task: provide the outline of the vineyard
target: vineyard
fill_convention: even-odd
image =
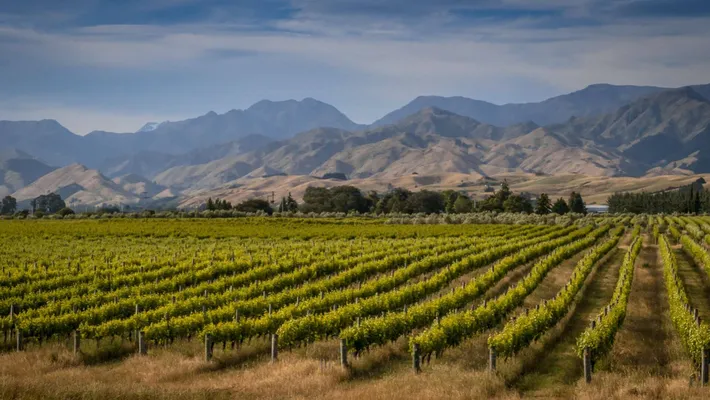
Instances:
[[[0,357],[0,398],[353,398],[358,397],[479,398],[524,396],[601,398],[660,397],[709,398],[708,367],[710,360],[710,216],[629,216],[587,217],[556,223],[551,220],[482,224],[386,224],[374,218],[245,218],[212,220],[148,219],[39,221],[0,221],[0,327],[3,336]]]

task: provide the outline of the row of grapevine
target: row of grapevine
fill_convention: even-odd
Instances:
[[[439,298],[413,306],[405,311],[391,312],[384,316],[366,319],[359,325],[352,326],[340,332],[340,338],[345,340],[348,348],[358,353],[372,346],[383,345],[417,329],[430,325],[438,317],[466,306],[483,294],[516,267],[548,253],[560,246],[565,245],[578,238],[571,235],[562,238],[540,243],[526,248],[497,262],[489,270],[473,279],[461,288]]]
[[[636,236],[626,253],[619,271],[619,277],[610,302],[597,316],[594,326],[586,329],[577,340],[576,351],[579,357],[583,357],[586,348],[594,358],[600,358],[609,352],[613,345],[616,333],[621,327],[625,318],[634,272],[635,261],[642,247],[642,238]]]
[[[689,304],[688,297],[683,284],[678,274],[678,266],[676,257],[666,237],[664,235],[659,238],[659,250],[664,269],[664,278],[669,302],[671,319],[682,344],[696,365],[701,363],[703,350],[710,347],[710,326],[705,322],[698,324],[694,316],[693,310]]]
[[[295,281],[292,274],[277,276],[268,281],[257,282],[245,287],[205,297],[195,297],[136,315],[126,320],[111,320],[97,326],[88,325],[81,328],[85,335],[101,337],[108,335],[120,335],[134,329],[145,328],[146,334],[153,340],[170,339],[176,336],[188,336],[198,332],[208,323],[233,320],[237,310],[242,318],[264,315],[270,309],[275,310],[280,307],[304,300],[301,304],[305,304],[307,299],[332,290],[338,290],[378,274],[395,271],[405,265],[428,265],[434,259],[455,257],[499,243],[505,243],[509,238],[492,238],[486,241],[469,238],[460,241],[446,244],[433,249],[420,249],[412,253],[391,255],[365,263],[351,266],[335,274],[313,281],[308,281],[308,270],[300,271],[299,280]],[[538,231],[534,231],[526,234],[536,235]],[[195,312],[203,308],[204,312]],[[395,279],[403,279],[398,275]],[[274,294],[266,295],[267,291]]]
[[[66,268],[52,269],[52,276],[37,266],[30,270],[23,270],[22,274],[6,279],[13,281],[0,287],[0,298],[4,298],[41,292],[45,292],[66,287],[85,284],[90,285],[95,284],[97,279],[113,277],[113,286],[132,285],[157,278],[161,279],[189,270],[197,272],[202,267],[208,266],[217,261],[222,261],[226,263],[235,263],[236,259],[234,253],[227,259],[216,260],[213,253],[200,264],[196,265],[197,254],[187,255],[178,260],[175,253],[170,257],[163,258],[159,260],[153,256],[148,262],[112,264],[109,259],[104,267],[100,268],[100,264],[93,261],[93,256],[88,262],[92,265],[81,268],[78,261],[72,262],[71,257],[67,261]],[[310,256],[326,255],[330,246],[319,245],[317,246],[301,244],[297,247],[288,244],[276,247],[276,254],[266,253],[269,258],[263,257],[254,261],[251,252],[248,261],[244,259],[238,260],[243,264],[242,268],[252,267],[260,265],[274,257],[281,258],[288,257],[296,252]],[[92,289],[105,290],[100,286],[93,286]]]
[[[62,334],[70,332],[81,326],[82,332],[86,334],[104,329],[115,335],[124,335],[136,329],[140,322],[139,318],[144,319],[143,327],[151,322],[147,319],[154,315],[157,321],[166,315],[166,308],[170,309],[169,317],[176,315],[189,314],[218,299],[225,298],[222,302],[227,302],[227,296],[237,295],[241,290],[219,292],[215,291],[206,297],[193,290],[188,289],[175,294],[177,301],[177,295],[181,294],[184,299],[179,302],[172,303],[172,297],[168,292],[156,295],[147,295],[130,298],[114,303],[108,303],[86,309],[80,312],[57,315],[44,315],[40,312],[30,313],[29,318],[21,319],[18,324],[27,336],[47,336],[53,334]],[[343,270],[369,264],[358,264],[359,259],[329,261],[325,263],[320,262],[298,270],[304,280],[314,275],[313,269],[320,267],[324,269],[339,267]],[[390,257],[383,260],[370,261],[370,263],[390,263],[395,266],[400,265],[405,260],[401,257]],[[425,253],[436,251],[424,246],[418,250]],[[252,296],[258,296],[262,291],[252,290]],[[135,315],[136,305],[140,306],[141,313]],[[253,288],[256,284],[253,283],[243,289]],[[280,277],[290,277],[293,275],[285,274]],[[265,287],[264,283],[270,281],[263,281],[260,288]],[[104,335],[96,334],[98,338]],[[240,275],[234,277],[239,280]],[[222,286],[217,282],[217,287]],[[278,275],[275,279],[281,279]],[[381,252],[380,257],[385,254]],[[97,326],[101,328],[92,328]]]
[[[157,304],[155,299],[165,299],[161,305],[169,303],[162,294],[171,293],[178,299],[187,299],[204,294],[205,290],[216,292],[275,275],[286,273],[308,265],[320,271],[330,271],[336,268],[342,268],[344,263],[351,265],[383,258],[390,250],[431,248],[447,243],[446,239],[422,240],[423,241],[408,240],[392,243],[385,241],[365,254],[345,254],[336,256],[332,254],[321,257],[308,257],[301,259],[294,257],[284,257],[280,263],[253,267],[248,263],[223,263],[206,268],[188,267],[181,274],[154,283],[150,281],[109,291],[103,291],[94,296],[79,296],[60,301],[55,300],[46,306],[41,308],[33,307],[29,299],[13,304],[35,309],[38,312],[27,317],[59,315],[78,310],[94,309],[108,303],[122,303],[121,306],[128,307],[137,304],[144,310],[149,309],[150,304]],[[51,292],[42,294],[41,298],[45,299],[56,294]],[[30,298],[35,300],[40,296]]]
[[[256,282],[242,288],[204,296],[197,296],[141,313],[124,320],[112,319],[99,324],[84,324],[81,328],[84,335],[91,337],[100,337],[125,334],[133,330],[146,327],[146,334],[152,335],[153,340],[171,339],[177,336],[190,336],[198,331],[206,324],[214,320],[230,320],[235,317],[235,309],[244,317],[261,315],[271,308],[276,308],[325,292],[353,284],[374,274],[392,271],[408,263],[433,257],[438,253],[453,254],[467,250],[457,250],[473,244],[483,247],[495,242],[503,242],[508,239],[494,238],[482,241],[476,238],[468,238],[452,243],[448,243],[432,249],[418,249],[413,253],[388,256],[360,264],[350,265],[339,273],[309,282],[307,273],[300,272],[300,282],[306,282],[299,286],[294,281],[294,275],[281,275],[267,281]],[[266,296],[266,289],[274,293]],[[278,288],[285,289],[279,292]]]
[[[45,306],[51,307],[54,313],[60,314],[84,309],[128,297],[133,298],[141,294],[174,292],[181,286],[193,286],[216,279],[222,276],[244,272],[263,265],[265,260],[254,263],[250,260],[231,260],[215,263],[211,261],[197,263],[186,261],[177,263],[173,261],[155,262],[149,263],[144,271],[142,266],[115,266],[109,271],[93,271],[77,274],[70,270],[66,271],[66,275],[51,279],[44,287],[24,287],[11,293],[3,293],[0,302],[0,311],[9,310],[10,305],[18,306],[22,309],[34,309]],[[292,268],[298,267],[300,263],[311,263],[329,256],[326,248],[314,248],[313,254],[300,248],[297,254],[293,251],[281,255],[281,259],[288,259]],[[72,276],[77,279],[67,282]],[[299,259],[295,254],[302,255]]]
[[[488,341],[488,346],[501,356],[508,357],[513,355],[525,348],[533,341],[538,339],[554,326],[566,315],[576,300],[579,292],[583,287],[587,278],[601,259],[614,249],[615,249],[623,232],[623,227],[618,227],[608,239],[588,251],[576,265],[568,282],[550,301],[545,300],[535,308],[518,316],[515,320],[506,324],[502,331],[490,337]]]
[[[220,323],[206,327],[202,334],[209,333],[217,340],[235,340],[240,341],[255,335],[278,333],[283,344],[289,346],[336,335],[340,330],[352,324],[356,319],[378,314],[416,302],[439,289],[444,285],[464,273],[490,263],[505,255],[546,240],[568,234],[575,228],[571,227],[526,240],[506,244],[502,243],[494,247],[482,248],[464,255],[438,260],[434,265],[415,265],[396,271],[392,277],[379,279],[352,291],[330,293],[322,299],[315,299],[298,306],[283,309],[271,316],[235,323]],[[337,299],[342,307],[329,311],[321,306],[331,304]],[[408,283],[416,277],[424,277],[422,281],[397,289],[400,285]],[[448,265],[449,267],[426,279],[423,274],[435,271]],[[310,311],[315,307],[327,312],[319,315]],[[395,278],[399,278],[397,285],[393,285]],[[367,288],[367,293],[362,292]]]
[[[700,245],[687,235],[683,235],[680,239],[684,251],[692,257],[698,265],[705,269],[706,273],[710,276],[710,255],[707,250]]]
[[[427,356],[433,353],[442,353],[446,348],[456,346],[464,340],[493,327],[500,322],[503,318],[520,305],[529,294],[539,285],[550,270],[569,258],[590,246],[603,234],[609,230],[610,226],[603,226],[594,231],[587,237],[579,241],[560,247],[534,265],[530,273],[504,294],[474,310],[452,314],[445,317],[436,325],[431,327],[410,340],[411,351],[419,350],[422,356]]]

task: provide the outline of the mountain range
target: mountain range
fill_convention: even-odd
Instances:
[[[710,157],[706,153],[710,140],[710,84],[672,89],[652,87],[618,86],[602,84],[537,103],[499,105],[461,97],[422,96],[368,126],[356,124],[332,106],[313,99],[280,102],[262,101],[244,110],[233,110],[220,115],[213,112],[186,121],[149,123],[135,133],[93,132],[83,137],[73,134],[55,121],[0,121],[0,194],[13,193],[20,201],[54,190],[77,203],[88,204],[173,201],[177,204],[191,204],[190,199],[217,191],[236,191],[266,177],[303,176],[319,177],[331,172],[340,172],[352,179],[392,182],[407,176],[463,175],[471,179],[487,179],[501,174],[526,173],[538,176],[573,174],[592,176],[659,176],[710,172]]]

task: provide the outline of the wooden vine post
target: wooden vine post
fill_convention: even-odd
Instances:
[[[585,347],[583,351],[583,362],[585,382],[587,383],[591,383],[592,377],[593,368],[592,355],[591,348]],[[592,320],[590,325],[592,330],[596,328],[596,321]]]
[[[346,342],[344,339],[340,339],[340,350],[339,348],[340,354],[340,362],[342,367],[346,369],[348,368],[347,351],[347,347]]]
[[[20,352],[24,350],[24,343],[23,338],[22,331],[19,330],[19,328],[16,328],[16,351]]]
[[[213,354],[213,342],[212,335],[208,333],[206,333],[204,338],[205,346],[205,362],[209,362],[212,360]]]
[[[147,345],[144,332],[142,331],[138,331],[137,335],[138,339],[138,349],[139,355],[147,355]]]
[[[701,366],[701,374],[700,372],[701,385],[705,386],[708,385],[709,374],[710,360],[710,349],[705,347],[702,351]]]
[[[592,365],[591,350],[587,347],[585,347],[583,353],[584,372],[585,382],[589,384],[590,382],[591,384],[592,376]]]
[[[271,362],[273,363],[277,361],[278,357],[278,335],[276,334],[272,334],[271,339]]]
[[[417,342],[413,346],[412,359],[414,372],[417,374],[421,372],[421,357],[420,346]]]
[[[80,352],[80,333],[78,330],[74,330],[73,333],[73,353],[76,357]]]
[[[489,372],[494,373],[495,373],[496,369],[497,355],[496,351],[493,347],[489,347],[489,361],[488,365],[489,369]]]

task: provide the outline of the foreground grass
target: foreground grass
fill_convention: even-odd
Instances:
[[[355,372],[344,371],[333,361],[325,362],[299,354],[284,354],[279,362],[271,364],[263,357],[229,367],[205,363],[198,357],[188,357],[177,352],[167,351],[145,357],[131,356],[120,362],[111,362],[87,366],[71,356],[67,350],[55,346],[18,354],[10,353],[0,356],[0,398],[5,399],[251,399],[392,399],[406,398],[427,399],[483,399],[488,398],[513,399],[522,397],[517,390],[507,388],[504,380],[489,374],[483,369],[471,369],[451,357],[433,362],[422,374],[414,375],[409,368],[408,360],[402,360],[398,345],[383,347],[355,362],[355,371],[363,373],[380,365],[387,365],[387,371],[371,375],[354,376]],[[580,383],[570,385],[566,398],[599,399],[653,398],[707,398],[707,388],[689,388],[687,380],[637,373],[599,372],[591,386]]]

